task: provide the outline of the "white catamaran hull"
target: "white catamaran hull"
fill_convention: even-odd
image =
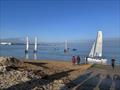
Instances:
[[[107,59],[99,58],[89,58],[91,57],[87,58],[87,61],[90,63],[103,64],[107,64]]]

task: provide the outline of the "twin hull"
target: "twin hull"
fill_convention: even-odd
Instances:
[[[89,58],[91,57],[87,58],[87,61],[90,63],[103,64],[107,64],[107,59],[99,58]]]

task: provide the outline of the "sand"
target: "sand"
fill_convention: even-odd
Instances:
[[[16,90],[54,90],[120,90],[120,67],[119,65],[115,66],[115,67],[114,71],[110,65],[94,65],[88,64],[72,65],[72,63],[70,62],[62,61],[36,60],[23,60],[18,67],[9,67],[9,72],[8,70],[6,75],[6,73],[3,73],[5,77],[2,79],[6,82],[1,82],[0,87],[1,87],[0,89],[4,89],[9,90],[9,89],[14,90],[18,89]],[[1,72],[0,77],[0,79],[1,81],[3,76]],[[10,76],[9,74],[10,71]],[[15,73],[17,74],[14,74]],[[10,77],[12,78],[9,78]]]
[[[47,60],[34,60],[30,61],[24,61],[24,62],[26,65],[27,66],[30,68],[30,66],[32,66],[31,70],[32,69],[34,68],[32,67],[36,67],[36,70],[38,66],[39,68],[39,66],[43,68],[44,72],[49,75],[50,75],[61,72],[66,71],[70,71],[71,70],[71,72],[69,74],[69,76],[73,76],[70,78],[74,79],[75,78],[84,72],[89,68],[91,67],[91,64],[86,64],[74,65],[73,66],[71,62],[61,61],[53,61],[49,60],[51,61]]]

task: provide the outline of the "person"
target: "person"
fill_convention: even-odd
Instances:
[[[87,61],[88,57],[86,57],[85,60],[86,60],[86,64],[88,64],[88,59]]]
[[[76,61],[75,56],[73,56],[72,59],[72,64],[75,65]]]
[[[77,56],[77,63],[79,66],[80,62],[80,58],[81,57]]]
[[[111,65],[114,70],[115,64],[115,59],[113,59],[115,58],[111,59]]]

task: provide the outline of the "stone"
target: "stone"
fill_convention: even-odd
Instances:
[[[18,66],[20,63],[21,62],[17,59],[13,57],[0,57],[0,66],[7,66],[5,67],[10,66]]]

